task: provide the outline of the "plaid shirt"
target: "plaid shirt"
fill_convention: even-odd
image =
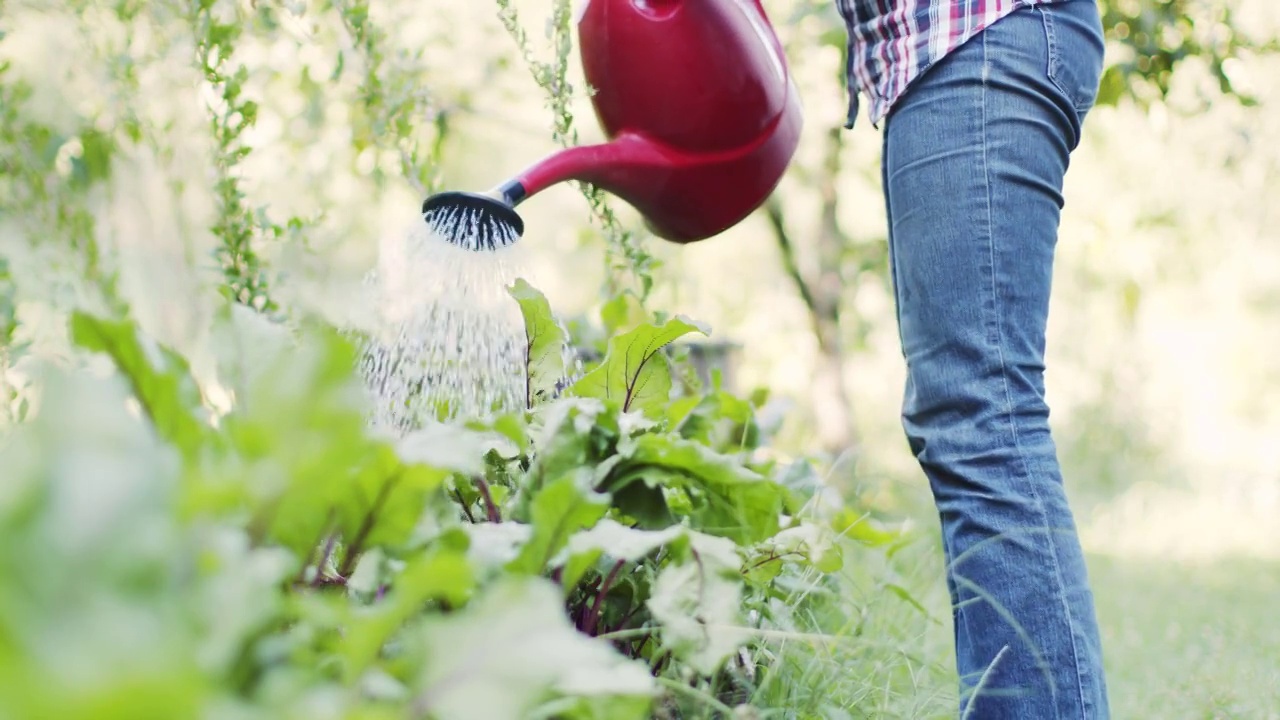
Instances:
[[[913,81],[949,53],[1001,18],[1022,7],[1061,1],[1057,0],[836,0],[836,4],[847,25],[849,61],[846,74],[851,99],[846,127],[853,127],[859,108],[859,92],[870,100],[869,117],[873,125],[880,122]]]

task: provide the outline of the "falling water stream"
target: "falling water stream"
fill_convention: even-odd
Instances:
[[[524,268],[514,236],[499,239],[496,249],[472,249],[477,232],[511,232],[510,227],[482,228],[459,217],[413,223],[402,244],[384,252],[377,269],[366,278],[365,289],[378,318],[362,344],[359,369],[373,404],[372,424],[400,434],[430,422],[476,418],[521,407],[525,400],[525,333],[520,309],[507,290]]]

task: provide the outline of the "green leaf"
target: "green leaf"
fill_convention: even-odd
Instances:
[[[238,399],[244,399],[252,393],[253,386],[263,374],[275,371],[296,348],[296,341],[282,325],[240,303],[224,303],[217,308],[211,330],[210,342],[215,359],[219,383],[224,386]]]
[[[42,371],[41,409],[30,421],[7,429],[0,450],[0,568],[26,577],[23,583],[0,583],[0,607],[8,591],[30,594],[37,603],[55,598],[42,595],[65,584],[68,593],[83,582],[102,592],[118,584],[127,591],[132,582],[164,572],[180,557],[180,548],[168,545],[177,539],[172,513],[180,481],[177,459],[158,436],[132,418],[125,404],[126,392],[120,383],[85,372],[73,372],[53,365]],[[0,620],[0,648],[4,647],[5,621]]]
[[[352,682],[366,670],[392,635],[420,611],[424,602],[442,600],[455,607],[464,605],[474,590],[475,580],[471,565],[464,553],[452,548],[438,548],[411,560],[395,579],[393,588],[380,605],[365,613],[359,614],[345,636],[342,651],[347,663],[345,668],[348,682]]]
[[[603,488],[617,494],[628,484],[639,481],[666,489],[668,507],[672,504],[672,489],[682,490],[688,497],[694,527],[704,532],[732,538],[745,544],[755,543],[777,533],[786,489],[728,456],[719,454],[701,444],[671,435],[646,434],[625,441],[618,450],[624,457]]]
[[[570,538],[562,554],[555,560],[555,564],[564,566],[561,578],[563,586],[568,589],[573,588],[592,565],[602,556],[622,561],[635,562],[683,535],[686,529],[676,526],[657,531],[642,530],[625,526],[611,519],[605,518],[589,529],[578,532]]]
[[[563,476],[542,488],[532,500],[531,513],[532,535],[517,557],[508,567],[513,572],[536,574],[541,572],[577,531],[592,526],[604,516],[609,507],[609,497],[591,490],[591,468],[579,468],[578,472]]]
[[[513,443],[518,452],[524,453],[528,451],[530,440],[523,415],[505,414],[497,417],[489,424],[492,430]]]
[[[750,637],[750,630],[741,626],[743,586],[737,546],[730,540],[689,531],[672,549],[673,561],[662,569],[658,576],[647,604],[659,626],[662,644],[698,672],[709,675],[717,671],[724,661]]]
[[[499,574],[520,555],[521,549],[531,538],[533,529],[530,525],[509,520],[499,523],[484,522],[473,524],[463,524],[462,529],[470,539],[468,558],[477,572]]]
[[[1123,67],[1117,65],[1112,65],[1106,69],[1100,82],[1095,104],[1100,107],[1117,105],[1122,96],[1128,91],[1128,85]]]
[[[72,160],[72,181],[75,186],[82,188],[110,177],[112,156],[116,149],[111,136],[91,128],[80,135],[81,150],[80,155]]]
[[[571,387],[570,392],[576,396],[601,398],[618,402],[624,411],[637,409],[649,414],[657,414],[669,400],[672,384],[669,363],[662,350],[673,341],[692,332],[709,335],[709,328],[680,316],[660,325],[644,324],[624,334],[611,338],[606,356],[599,366],[582,377]]]
[[[539,706],[528,716],[532,718],[550,720],[643,720],[653,717],[649,714],[653,703],[652,698],[647,696],[609,696],[605,697],[562,697]]]
[[[597,450],[609,448],[599,447],[603,436],[617,436],[616,420],[605,403],[593,398],[562,397],[539,408],[536,417],[536,425],[532,434],[532,445],[538,449],[534,475],[552,476],[568,472],[601,459]]]
[[[600,318],[604,326],[604,331],[610,336],[617,334],[621,327],[637,325],[644,322],[646,315],[643,307],[634,294],[622,291],[604,303],[600,310]]]
[[[519,450],[506,436],[497,432],[473,429],[453,424],[429,422],[422,427],[408,432],[396,441],[397,453],[405,460],[469,475],[481,474],[485,471],[484,458],[485,454],[495,449],[504,454],[513,454]]]
[[[506,578],[489,587],[463,610],[444,617],[430,617],[423,624],[418,641],[427,654],[416,686],[419,711],[437,720],[464,720],[529,717],[532,709],[551,695],[618,700],[622,707],[638,708],[643,697],[643,713],[599,716],[611,720],[637,720],[647,716],[649,700],[656,693],[653,679],[645,665],[625,658],[604,641],[596,640],[579,633],[566,618],[560,593],[554,584],[541,578]]]
[[[8,352],[17,326],[16,287],[12,277],[8,259],[0,256],[0,351]]]
[[[749,402],[723,391],[716,391],[701,397],[683,398],[669,407],[668,416],[682,437],[699,442],[720,452],[735,453],[754,449],[760,442],[760,429],[755,420],[754,409]]]
[[[430,496],[448,477],[447,471],[420,464],[405,464],[388,445],[373,448],[367,462],[347,489],[340,488],[342,495],[336,505],[338,528],[352,551],[384,546],[396,549],[407,541],[422,515]]]
[[[402,462],[389,442],[370,436],[363,390],[353,374],[354,350],[344,338],[328,328],[314,328],[303,333],[290,352],[273,353],[267,365],[247,378],[236,407],[221,420],[231,452],[203,465],[187,489],[196,497],[229,497],[228,512],[243,504],[254,516],[250,526],[256,538],[269,538],[307,558],[332,532],[340,532],[349,550],[346,570],[353,568],[358,551],[375,544],[399,545],[423,510],[426,498],[445,477],[444,471],[421,463]]]
[[[760,551],[783,559],[789,555],[799,557],[819,571],[825,573],[837,572],[843,565],[843,557],[835,536],[829,528],[806,522],[797,525],[781,531],[766,542],[761,544]]]
[[[103,671],[103,676],[88,682],[68,683],[66,678],[51,678],[37,667],[17,667],[11,670],[0,664],[0,692],[5,699],[5,718],[92,718],[96,720],[170,720],[174,718],[199,718],[216,699],[211,685],[190,662],[175,657],[168,663],[142,667],[116,665]]]
[[[252,547],[247,536],[242,532],[227,529],[212,535],[199,565],[202,572],[198,609],[204,625],[203,640],[199,649],[200,659],[207,666],[231,673],[245,646],[267,627],[281,619],[284,605],[281,589],[288,575],[297,573],[299,562],[295,555],[277,547]]]
[[[843,508],[833,515],[829,521],[831,529],[838,535],[871,547],[877,547],[888,545],[901,539],[901,533],[897,531],[884,530],[870,517],[865,513],[857,511],[851,508]]]
[[[720,454],[700,443],[669,435],[648,434],[633,438],[625,450],[619,450],[632,462],[650,464],[684,471],[713,485],[731,486],[738,485],[771,484],[765,477],[730,457]]]
[[[207,584],[197,568],[198,550],[212,534],[207,527],[193,533],[176,522],[175,504],[180,479],[177,456],[150,427],[136,421],[126,406],[127,392],[118,380],[51,364],[41,371],[41,410],[26,422],[8,429],[0,448],[0,576],[22,580],[0,583],[0,714],[7,718],[155,718],[195,717],[212,699],[216,675],[225,667],[212,644],[238,644],[259,618],[240,602],[247,596],[268,616],[276,593],[279,564],[258,562],[280,552],[271,550],[246,558],[238,576],[215,588]],[[219,615],[205,604],[215,598],[231,612]],[[215,643],[207,643],[206,628],[219,636]]]
[[[892,583],[884,583],[883,587],[899,598],[906,602],[918,610],[927,617],[933,619],[929,612],[908,590],[900,585]]]
[[[526,407],[532,407],[537,403],[554,396],[559,385],[568,375],[565,359],[566,333],[554,316],[545,296],[522,279],[518,279],[508,291],[519,305],[524,319],[526,339],[525,356],[526,378]]]
[[[668,527],[676,522],[664,489],[677,488],[685,483],[686,478],[682,473],[650,467],[630,473],[622,474],[601,485],[602,489],[610,490],[613,506],[627,517],[635,521],[640,527],[648,529],[659,529]]]
[[[135,324],[128,320],[115,321],[98,318],[76,310],[71,316],[70,326],[72,341],[82,348],[107,354],[127,381],[132,392],[159,435],[176,446],[188,457],[194,456],[208,435],[209,426],[197,419],[196,411],[201,407],[200,390],[193,379],[187,361],[169,348],[157,345],[146,346]]]

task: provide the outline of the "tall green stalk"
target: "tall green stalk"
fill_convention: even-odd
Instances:
[[[208,105],[210,131],[216,144],[214,166],[217,177],[214,187],[218,211],[211,230],[221,243],[214,253],[224,278],[223,293],[229,298],[259,311],[272,313],[280,309],[271,298],[265,265],[255,249],[255,239],[266,231],[279,235],[280,229],[262,218],[257,218],[247,205],[235,168],[252,149],[241,140],[242,134],[256,122],[258,106],[255,101],[245,98],[243,93],[249,70],[243,65],[232,65],[233,46],[243,30],[240,22],[223,23],[216,18],[213,11],[214,0],[196,0],[191,6],[189,18],[195,38],[197,63],[205,79],[213,88],[219,100]]]
[[[386,33],[369,19],[370,8],[368,0],[332,0],[344,28],[364,66],[358,92],[358,100],[369,121],[369,137],[356,137],[357,145],[368,143],[381,147],[394,147],[399,158],[401,175],[424,197],[439,186],[439,158],[448,127],[448,114],[444,108],[438,108],[420,80],[420,68],[416,66],[406,70],[388,61]],[[418,138],[417,120],[428,116],[434,126],[434,138],[425,149]]]
[[[528,37],[510,0],[496,0],[499,18],[515,42],[522,58],[538,85],[546,91],[549,106],[553,113],[552,136],[561,146],[577,145],[579,141],[570,104],[575,93],[567,75],[573,45],[572,10],[569,0],[555,0],[547,35],[555,51],[552,62],[540,62],[532,51]],[[585,183],[577,183],[606,239],[606,261],[608,266],[607,291],[610,295],[630,292],[643,305],[652,291],[653,273],[660,263],[641,246],[635,233],[622,226],[603,190]]]

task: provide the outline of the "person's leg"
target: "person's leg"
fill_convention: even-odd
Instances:
[[[1078,143],[1083,117],[1094,99],[1102,63],[1101,26],[1094,0],[1075,1],[1021,10],[1000,21],[927,72],[898,104],[886,122],[883,168],[890,227],[891,267],[908,378],[903,403],[903,425],[912,449],[928,477],[940,515],[952,597],[963,713],[980,720],[1096,719],[1109,717],[1097,625],[1083,557],[1049,429],[1043,377],[1045,336],[1054,253],[1069,155]]]

